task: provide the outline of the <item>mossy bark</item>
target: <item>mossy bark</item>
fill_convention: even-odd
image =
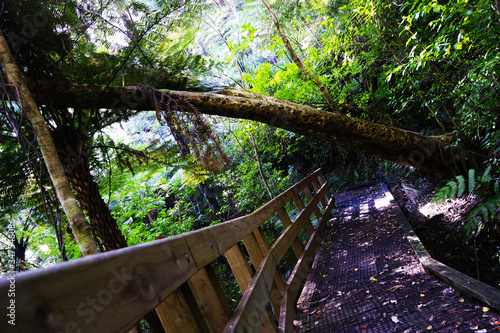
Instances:
[[[452,173],[461,172],[475,164],[476,155],[461,147],[449,147],[455,139],[453,133],[437,136],[427,136],[393,127],[323,111],[306,106],[240,90],[229,89],[216,93],[207,93],[176,91],[162,91],[180,104],[190,102],[200,113],[259,121],[316,139],[332,142],[353,150],[367,153],[400,164],[442,173]],[[36,101],[51,104],[57,107],[108,108],[120,112],[127,110],[155,110],[154,99],[150,97],[153,92],[139,87],[109,87],[105,93],[101,93],[102,88],[65,83],[62,87],[55,83],[39,83],[36,87]],[[154,94],[161,94],[156,89]]]
[[[40,113],[37,105],[30,92],[12,55],[2,32],[0,32],[0,59],[7,81],[11,84],[16,86],[19,93],[20,100],[22,107],[22,111],[32,125],[33,129],[37,136],[37,140],[53,184],[59,199],[72,229],[83,256],[98,253],[98,249],[90,231],[89,225],[84,215],[75,198],[59,158],[48,128],[43,117]]]

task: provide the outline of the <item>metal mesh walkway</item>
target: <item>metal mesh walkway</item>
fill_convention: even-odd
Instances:
[[[318,253],[315,261],[313,273],[309,276],[298,302],[298,314],[294,323],[298,332],[492,332],[500,332],[500,316],[496,313],[480,304],[465,299],[457,292],[433,276],[428,275],[420,264],[394,214],[395,202],[388,199],[380,186],[373,186],[368,188],[343,193],[337,197],[337,208],[323,239],[322,248]]]

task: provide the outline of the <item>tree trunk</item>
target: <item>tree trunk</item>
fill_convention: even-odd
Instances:
[[[107,205],[99,191],[98,186],[90,172],[89,162],[82,145],[77,143],[71,146],[64,138],[58,137],[58,133],[54,133],[56,139],[58,152],[66,173],[77,195],[77,198],[88,217],[92,228],[106,251],[127,247],[127,243],[115,220],[112,216]]]
[[[19,97],[22,111],[28,119],[32,125],[50,177],[59,199],[67,217],[83,256],[98,253],[98,249],[90,231],[89,225],[74,196],[67,178],[65,174],[48,128],[43,117],[40,113],[37,105],[31,94],[11,53],[2,32],[0,30],[0,61],[3,67],[3,70],[9,83],[16,86],[19,93]]]
[[[262,1],[268,10],[269,13],[287,50],[295,63],[304,75],[306,75],[319,88],[321,93],[323,97],[330,107],[333,112],[339,115],[344,115],[340,112],[338,104],[333,98],[325,85],[321,82],[320,78],[309,70],[303,63],[293,48],[271,5],[267,0],[262,0]]]
[[[477,156],[473,153],[461,147],[448,147],[456,139],[453,133],[436,136],[427,136],[393,127],[353,118],[315,109],[307,106],[280,100],[274,98],[245,91],[230,89],[217,94],[179,91],[167,91],[161,92],[180,105],[188,102],[196,107],[200,113],[253,120],[265,123],[313,138],[338,144],[352,150],[367,153],[400,164],[442,173],[453,173],[462,172],[468,168],[475,165]],[[35,98],[39,102],[59,107],[108,108],[120,112],[127,110],[155,110],[151,89],[147,91],[142,87],[109,87],[105,93],[99,94],[103,88],[65,83],[38,83]],[[160,91],[153,91],[158,95]]]

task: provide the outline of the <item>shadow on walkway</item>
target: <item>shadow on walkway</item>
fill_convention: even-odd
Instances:
[[[333,213],[333,218],[323,238],[322,248],[317,255],[313,272],[308,278],[298,302],[298,314],[294,323],[298,332],[470,332],[500,332],[500,316],[492,310],[463,298],[459,293],[436,278],[426,273],[412,249],[394,214],[395,203],[386,197],[380,186],[374,186],[346,192],[336,197],[337,208]]]

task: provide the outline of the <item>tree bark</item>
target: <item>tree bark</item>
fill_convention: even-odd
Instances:
[[[461,147],[448,147],[456,139],[453,133],[436,136],[427,136],[393,127],[336,114],[246,91],[230,89],[215,93],[205,93],[178,91],[154,91],[158,101],[160,93],[166,94],[180,105],[187,102],[196,107],[199,112],[207,114],[258,121],[313,138],[335,143],[352,150],[367,153],[400,164],[442,173],[452,173],[463,172],[469,167],[475,167],[477,155]],[[55,82],[39,83],[34,91],[36,100],[41,103],[58,107],[105,108],[112,109],[116,112],[154,110],[156,106],[151,96],[152,92],[140,87],[109,87],[105,93],[100,94],[102,87],[80,85],[64,83],[59,85]]]
[[[77,199],[81,205],[83,210],[86,211],[92,228],[106,251],[127,247],[127,243],[115,220],[111,214],[108,206],[104,200],[90,171],[88,158],[84,152],[81,144],[73,142],[72,146],[64,138],[58,137],[58,133],[54,133],[57,142],[56,146],[66,173],[77,195]]]
[[[33,129],[37,136],[37,140],[48,170],[50,177],[59,199],[67,217],[83,256],[98,253],[98,249],[90,231],[89,225],[73,194],[68,180],[65,174],[48,128],[43,117],[40,113],[37,105],[30,92],[12,55],[2,32],[0,30],[0,59],[7,81],[17,87],[22,111],[28,119],[32,125]]]

